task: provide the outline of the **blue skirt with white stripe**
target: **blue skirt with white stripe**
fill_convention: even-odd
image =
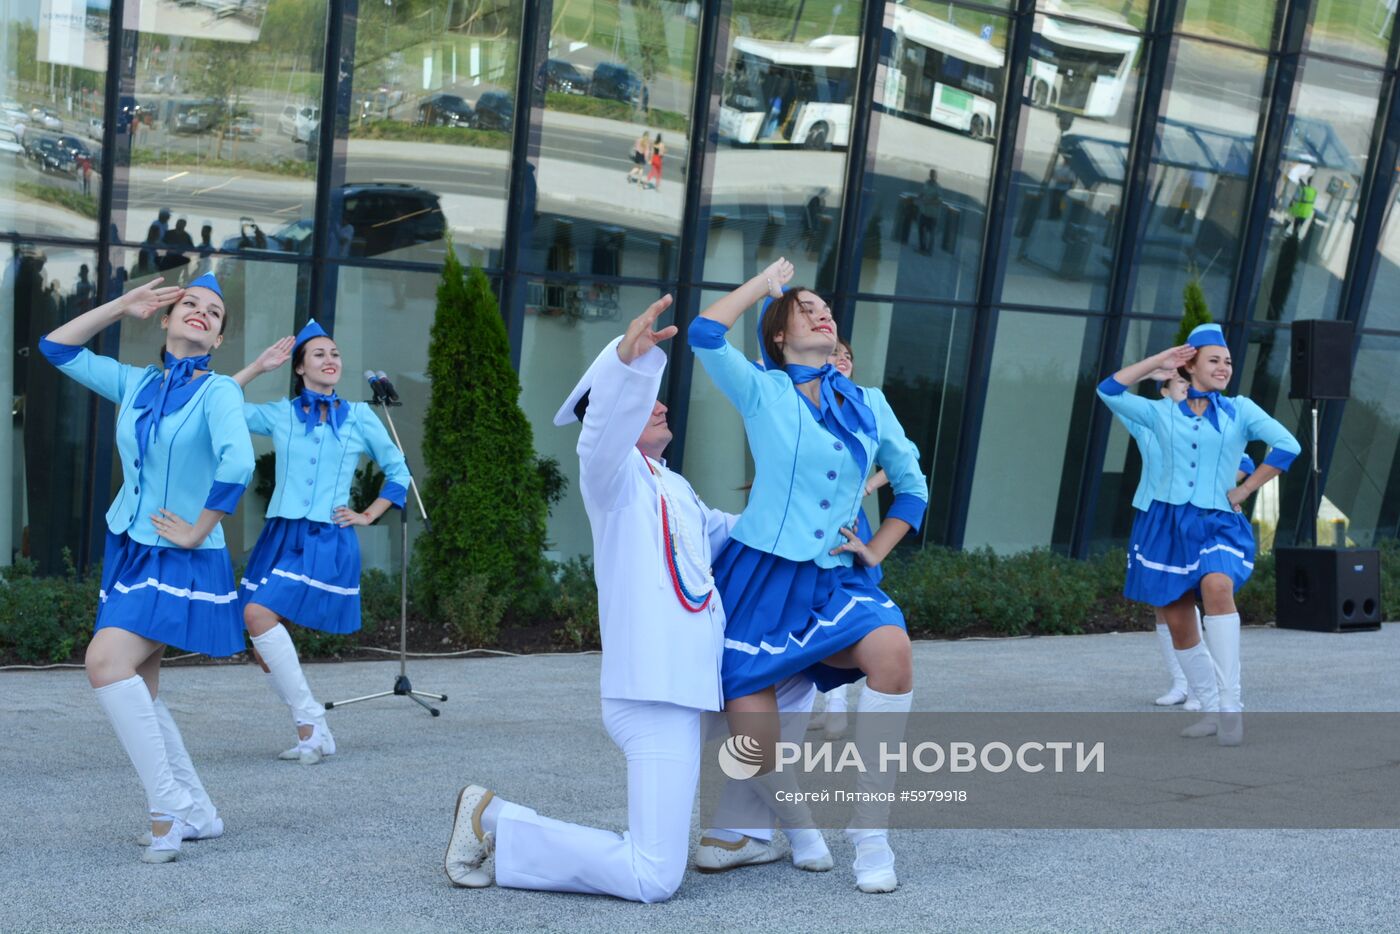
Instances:
[[[822,660],[853,645],[874,630],[883,626],[906,627],[902,612],[877,585],[867,567],[821,568],[813,561],[797,562],[754,549],[732,538],[723,547],[713,568],[727,618],[722,668],[723,691],[725,699],[746,696],[774,685],[800,672],[815,680],[818,690],[826,691],[862,678],[860,669],[833,668]]]
[[[108,532],[105,546],[99,607],[94,631],[114,627],[186,651],[222,658],[245,650],[244,631],[229,554],[226,548],[191,549],[135,543],[126,533],[115,534]]]
[[[1241,513],[1199,507],[1189,503],[1176,505],[1153,501],[1147,511],[1138,513],[1135,518],[1129,547],[1127,576],[1123,593],[1128,599],[1158,607],[1170,604],[1188,592],[1199,593],[1200,582],[1207,574],[1222,573],[1232,578],[1236,591],[1248,580],[1254,567],[1255,543],[1251,525]]]
[[[345,634],[361,629],[360,594],[361,556],[354,528],[309,520],[269,517],[254,547],[239,588],[240,604],[255,603],[298,625],[330,633]]]

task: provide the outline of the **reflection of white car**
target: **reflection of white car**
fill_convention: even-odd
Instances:
[[[31,121],[45,129],[55,131],[61,131],[64,126],[62,120],[52,111],[43,107],[33,107],[30,112]]]
[[[86,122],[86,134],[90,139],[97,140],[102,139],[104,127],[102,118],[89,118]]]
[[[291,136],[293,143],[309,139],[319,128],[319,108],[311,105],[285,105],[279,117],[279,131]]]
[[[17,160],[22,160],[24,151],[20,138],[20,134],[16,132],[15,128],[7,124],[0,124],[0,153],[9,154]]]

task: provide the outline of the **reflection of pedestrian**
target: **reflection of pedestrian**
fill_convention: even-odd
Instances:
[[[653,188],[659,190],[665,147],[662,141],[662,136],[659,131],[655,137],[651,152],[651,168],[646,180]]]
[[[641,104],[643,113],[649,115],[650,108],[649,105],[649,87],[644,83],[641,94]]]
[[[89,278],[89,266],[83,263],[79,269],[78,276],[73,289],[73,299],[78,308],[86,311],[95,295],[95,287]]]
[[[159,269],[159,247],[162,241],[162,231],[159,223],[152,223],[139,251],[136,267],[133,272],[133,276],[137,278],[155,274]]]
[[[1190,171],[1187,178],[1183,183],[1182,192],[1177,216],[1173,225],[1178,228],[1188,230],[1192,228],[1195,214],[1203,197],[1209,178],[1208,173],[1199,168]]]
[[[779,96],[774,96],[771,101],[768,115],[760,137],[763,138],[771,138],[777,131],[782,110],[782,98]]]
[[[90,158],[85,154],[80,154],[78,160],[79,177],[81,182],[82,193],[87,196],[90,192],[90,180],[92,172],[92,166]]]
[[[1049,219],[1058,219],[1062,216],[1065,206],[1067,193],[1074,187],[1075,177],[1067,158],[1061,157],[1055,169],[1050,182],[1051,196],[1050,210],[1048,215]]]
[[[941,205],[941,189],[937,181],[937,173],[935,169],[930,169],[928,177],[923,184],[917,198],[918,213],[918,250],[923,253],[931,253],[937,215]]]
[[[1289,207],[1289,212],[1292,217],[1292,232],[1295,237],[1299,235],[1302,226],[1314,216],[1317,191],[1311,184],[1312,173],[1310,172],[1299,181],[1297,190]]]
[[[649,134],[644,131],[634,143],[631,157],[634,166],[629,170],[627,177],[629,182],[642,182],[649,163],[651,152],[651,140]]]
[[[157,219],[153,224],[158,230],[157,242],[164,243],[168,229],[168,223],[171,216],[171,211],[167,208],[162,207],[159,211]]]
[[[194,243],[186,228],[188,223],[186,217],[179,217],[176,222],[175,228],[167,233],[166,244],[181,252],[194,250]]]

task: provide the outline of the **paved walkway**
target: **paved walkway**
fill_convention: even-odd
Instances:
[[[619,829],[624,823],[623,762],[601,730],[597,708],[598,656],[416,662],[409,669],[417,686],[452,696],[437,720],[400,697],[357,705],[330,713],[343,754],[313,769],[273,759],[289,742],[289,724],[263,675],[252,665],[167,669],[162,690],[229,827],[221,840],[189,845],[175,865],[145,866],[130,838],[142,828],[139,784],[78,671],[0,672],[0,931],[400,931],[574,930],[608,932],[711,931],[1400,931],[1395,868],[1400,862],[1400,831],[944,831],[896,832],[902,887],[891,896],[861,896],[852,889],[845,839],[828,832],[838,868],[825,876],[800,873],[781,863],[708,878],[691,873],[672,902],[645,907],[604,898],[450,887],[441,869],[454,793],[467,779],[482,782],[547,814]],[[1151,633],[922,644],[916,645],[916,708],[934,710],[1144,710],[1163,686]],[[1244,631],[1250,710],[1400,710],[1400,624],[1375,633],[1340,636],[1261,629]],[[313,688],[326,700],[390,687],[395,663],[308,666]]]

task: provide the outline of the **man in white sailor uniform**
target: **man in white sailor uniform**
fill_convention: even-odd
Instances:
[[[667,356],[657,345],[678,333],[675,326],[654,330],[654,323],[672,302],[666,295],[630,324],[625,334],[603,349],[555,416],[556,426],[583,421],[578,443],[580,490],[592,528],[603,649],[601,683],[604,726],[628,759],[628,831],[622,834],[553,820],[473,784],[459,793],[445,866],[452,883],[469,889],[491,885],[540,890],[602,894],[643,902],[664,901],[676,892],[685,872],[702,743],[702,713],[722,709],[720,673],[725,617],[709,570],[736,517],[705,506],[684,478],[666,468],[660,457],[672,438],[658,394]],[[483,864],[494,849],[494,876]]]

